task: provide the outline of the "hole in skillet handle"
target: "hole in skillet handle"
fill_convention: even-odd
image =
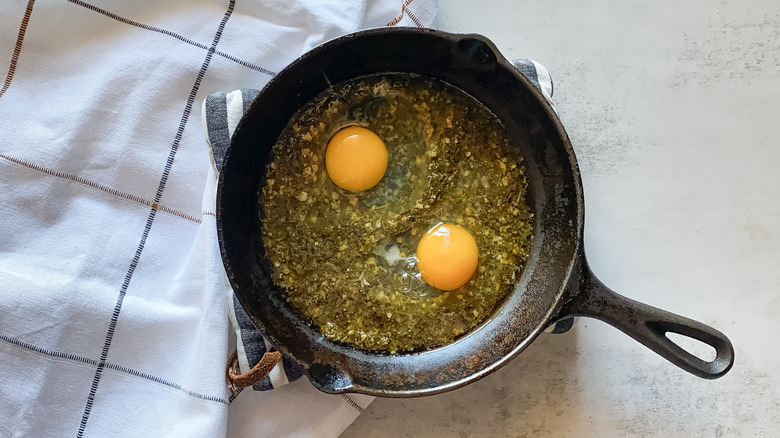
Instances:
[[[713,346],[693,338],[677,333],[669,331],[665,335],[669,340],[683,349],[689,352],[698,358],[706,362],[712,362],[717,356],[717,352]]]
[[[723,376],[732,368],[734,361],[734,349],[729,339],[721,332],[702,323],[627,298],[616,293],[607,287],[594,276],[583,260],[581,289],[571,300],[565,304],[555,319],[561,319],[573,316],[584,316],[601,320],[617,328],[682,369],[699,377],[707,379],[715,379]],[[716,350],[714,359],[707,361],[698,357],[671,340],[667,333],[684,336],[703,343]]]

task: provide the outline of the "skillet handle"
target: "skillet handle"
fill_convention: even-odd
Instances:
[[[701,323],[627,298],[614,292],[595,277],[586,265],[583,270],[583,288],[572,301],[566,304],[559,314],[561,319],[572,316],[583,316],[599,319],[617,328],[684,370],[704,379],[714,379],[725,375],[731,368],[734,362],[734,349],[729,339],[720,331]],[[686,336],[703,342],[713,347],[716,351],[716,358],[709,362],[696,357],[673,342],[665,335],[670,332]]]

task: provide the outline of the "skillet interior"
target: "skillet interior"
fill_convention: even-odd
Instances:
[[[223,260],[234,291],[250,317],[274,346],[303,366],[314,385],[326,392],[354,391],[382,396],[412,396],[430,394],[456,388],[482,377],[521,351],[549,322],[563,294],[579,254],[582,230],[582,191],[577,167],[567,136],[540,93],[501,56],[490,41],[476,35],[453,35],[429,29],[373,29],[339,38],[310,51],[275,77],[258,96],[238,125],[224,163],[217,198],[218,233]],[[493,111],[504,123],[524,159],[529,185],[529,205],[535,215],[535,236],[531,256],[519,284],[491,318],[474,331],[451,344],[428,351],[399,355],[366,352],[327,340],[298,316],[271,282],[260,232],[260,209],[258,192],[272,145],[293,114],[303,104],[333,84],[358,76],[390,72],[415,73],[444,81],[467,92]]]

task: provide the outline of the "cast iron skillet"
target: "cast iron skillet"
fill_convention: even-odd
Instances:
[[[301,365],[314,386],[327,393],[356,392],[381,396],[403,397],[426,395],[455,389],[487,375],[521,352],[551,323],[575,316],[587,316],[608,322],[683,369],[702,378],[719,378],[731,368],[734,360],[733,346],[724,334],[701,323],[622,297],[603,285],[590,271],[582,247],[584,217],[581,179],[570,140],[555,113],[538,90],[501,55],[491,41],[479,35],[458,35],[423,29],[382,28],[343,36],[312,49],[272,79],[251,105],[237,126],[220,175],[217,199],[218,236],[226,273],[242,305],[259,329],[277,349]],[[392,72],[410,72],[445,81],[477,98],[502,120],[524,159],[529,185],[528,203],[535,215],[533,250],[522,277],[513,292],[485,323],[454,343],[428,351],[397,355],[368,352],[327,340],[294,311],[271,280],[260,231],[262,212],[257,197],[272,145],[297,108],[333,84],[359,76]],[[707,363],[681,348],[664,336],[668,332],[681,334],[707,343],[716,350],[716,359]]]

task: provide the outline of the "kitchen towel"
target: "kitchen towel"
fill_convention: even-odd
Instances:
[[[221,169],[223,160],[230,143],[231,136],[244,112],[258,93],[257,89],[243,89],[229,92],[217,92],[210,95],[203,101],[203,126],[208,144],[212,153],[215,176]],[[239,369],[241,373],[246,373],[258,363],[271,346],[255,327],[231,290],[226,289],[231,322],[236,335]],[[253,385],[253,389],[262,391],[273,389],[300,378],[303,374],[300,368],[285,356],[265,378]],[[547,69],[539,63],[529,59],[513,60],[512,64],[536,86],[552,105],[553,84],[551,77]],[[550,332],[561,333],[570,329],[572,320],[568,320],[550,328]],[[211,211],[216,211],[215,199],[204,199],[204,206]]]
[[[232,404],[223,379],[231,332],[226,299],[228,287],[217,246],[213,203],[214,175],[200,125],[201,100],[218,89],[259,88],[277,71],[309,49],[330,38],[367,27],[389,25],[432,25],[436,7],[434,0],[118,0],[6,0],[0,7],[0,266],[0,437],[226,436],[337,436],[358,414],[368,399],[321,395],[303,379],[270,392],[244,391]]]

